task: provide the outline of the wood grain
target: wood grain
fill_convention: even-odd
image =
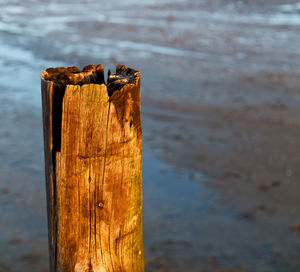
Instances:
[[[66,68],[47,69],[42,76],[42,94],[46,179],[50,260],[50,271],[102,272],[107,271],[144,271],[143,233],[142,212],[142,143],[140,93],[140,73],[125,66],[117,66],[116,75],[111,76],[108,80],[108,85],[104,84],[103,65],[85,67],[81,73],[76,67]]]

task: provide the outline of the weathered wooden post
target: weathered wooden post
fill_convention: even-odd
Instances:
[[[50,259],[50,272],[67,272],[71,271],[82,272],[144,271],[143,231],[142,220],[142,142],[140,96],[140,73],[125,66],[117,66],[116,75],[109,75],[107,85],[104,81],[103,65],[95,66],[91,65],[86,67],[80,72],[77,67],[48,69],[42,73],[42,97],[44,136],[46,180]]]

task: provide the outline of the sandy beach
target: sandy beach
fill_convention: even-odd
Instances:
[[[114,68],[116,64],[125,64],[142,72],[143,172],[144,231],[146,271],[257,272],[300,272],[300,155],[300,76],[300,6],[298,1],[265,0],[245,1],[219,0],[160,1],[148,0],[142,2],[130,1],[113,3],[93,0],[72,1],[2,0],[0,12],[0,114],[2,120],[0,130],[0,272],[41,272],[49,270],[48,259],[47,231],[40,82],[40,76],[44,68],[102,63],[106,70]]]

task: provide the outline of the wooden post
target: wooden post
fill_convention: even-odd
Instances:
[[[48,218],[50,261],[50,272],[79,272],[144,271],[143,229],[142,222],[142,142],[140,96],[140,73],[125,66],[117,66],[116,75],[109,75],[107,86],[104,82],[104,74],[102,65],[95,66],[89,65],[80,72],[77,67],[48,69],[42,73],[42,95],[45,159]]]

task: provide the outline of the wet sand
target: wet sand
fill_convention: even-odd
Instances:
[[[47,67],[103,63],[108,70],[121,62],[142,71],[144,223],[146,271],[295,272],[300,271],[300,238],[299,171],[300,130],[299,93],[300,53],[299,49],[300,7],[297,1],[240,1],[221,0],[209,1],[175,1],[165,0],[158,3],[152,0],[140,2],[130,1],[113,3],[94,1],[13,1],[3,1],[0,13],[0,112],[1,119],[0,138],[0,257],[0,272],[37,272],[48,271],[47,231],[40,93],[40,73]]]

